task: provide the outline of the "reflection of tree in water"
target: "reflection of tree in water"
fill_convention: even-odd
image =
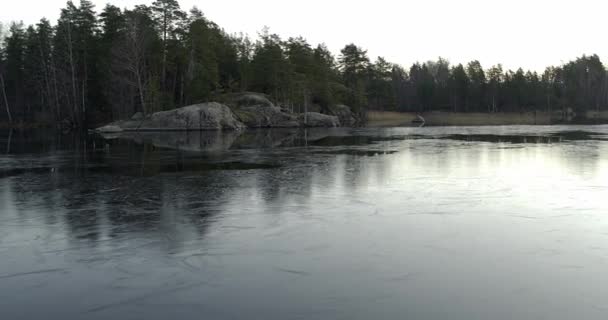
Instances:
[[[253,177],[254,181],[253,186],[261,200],[266,204],[267,208],[266,212],[279,213],[283,211],[285,205],[292,201],[300,206],[304,206],[310,197],[312,192],[312,181],[315,174],[310,167],[298,166],[292,167],[284,167],[279,169],[258,171],[254,173]]]
[[[334,147],[314,145],[333,131],[306,131],[305,147],[301,147],[302,137],[298,130],[261,130],[239,135],[226,135],[191,133],[164,136],[162,143],[151,140],[123,139],[101,140],[93,136],[68,142],[63,136],[61,143],[53,142],[61,152],[51,151],[44,155],[53,172],[23,174],[13,177],[19,210],[38,213],[37,220],[44,218],[49,230],[63,224],[68,237],[75,242],[86,240],[91,247],[97,247],[102,240],[148,239],[173,252],[192,240],[197,240],[206,235],[218,216],[228,208],[247,210],[249,205],[247,195],[255,194],[262,202],[261,212],[283,213],[295,207],[299,210],[309,208],[313,194],[320,192],[330,197],[340,197],[343,191],[355,193],[358,186],[364,186],[372,176],[381,179],[386,161],[385,156],[374,157],[371,166],[369,157],[335,154],[317,154],[318,149]],[[276,163],[281,167],[253,168],[239,168],[209,167],[212,163],[233,161]],[[192,152],[191,146],[213,147],[206,151]],[[34,201],[32,195],[40,200]]]
[[[131,237],[141,233],[147,237],[153,236],[166,242],[168,247],[174,249],[179,247],[193,237],[199,238],[205,235],[215,215],[220,213],[226,201],[225,196],[225,188],[212,174],[197,176],[193,178],[168,176],[152,177],[125,180],[121,185],[111,185],[116,189],[110,192],[106,203],[108,223],[111,225],[109,235],[113,237]]]
[[[63,135],[59,132],[51,130],[5,130],[0,132],[0,145],[3,145],[2,151],[10,151],[5,153],[20,155],[21,154],[34,154],[62,151],[70,151],[75,149],[83,140],[87,140],[91,143],[92,137],[85,138],[85,136],[78,134]],[[98,137],[97,142],[102,140]]]
[[[58,224],[66,225],[68,232],[76,239],[88,239],[94,241],[99,238],[99,213],[95,205],[97,194],[96,187],[78,179],[72,179],[63,175],[48,174],[34,177],[26,176],[14,178],[13,190],[16,206],[20,213],[28,215],[28,219],[41,222],[52,228]]]
[[[385,180],[385,170],[392,160],[386,156],[368,157],[345,155],[320,155],[300,150],[293,158],[301,158],[277,170],[259,171],[255,173],[255,187],[261,199],[267,204],[268,211],[280,213],[286,205],[293,202],[301,206],[308,205],[314,193],[319,193],[323,198],[340,197],[345,193],[354,194],[368,185],[374,178],[377,182]]]
[[[10,154],[11,152],[12,140],[14,130],[10,129],[6,139],[6,154]]]
[[[76,147],[72,153],[55,156],[57,170],[53,172],[20,175],[13,178],[16,207],[21,212],[31,212],[36,220],[53,229],[59,224],[64,226],[68,237],[76,241],[90,240],[90,246],[97,246],[96,242],[105,238],[122,238],[143,237],[166,241],[169,247],[178,248],[181,242],[193,237],[199,238],[205,235],[213,217],[221,212],[230,189],[239,185],[221,177],[221,172],[196,172],[163,175],[160,169],[170,165],[179,167],[183,159],[180,153],[162,151],[148,145],[114,144],[110,146],[111,152]]]
[[[597,176],[601,166],[601,160],[608,150],[606,147],[605,143],[599,142],[591,142],[583,144],[571,145],[568,148],[559,148],[559,155],[552,157],[563,163],[562,166],[569,169],[568,170],[572,173],[579,175],[587,179],[591,179]]]
[[[204,236],[214,216],[220,213],[226,201],[225,196],[226,187],[219,186],[217,180],[212,177],[198,177],[194,179],[177,179],[170,177],[133,178],[121,176],[91,176],[83,180],[62,174],[63,183],[56,184],[60,188],[54,188],[54,183],[47,179],[35,180],[36,187],[28,183],[16,182],[14,190],[17,208],[24,212],[35,212],[37,221],[43,219],[46,226],[54,230],[59,222],[66,227],[67,236],[75,241],[88,240],[93,248],[102,238],[123,239],[142,237],[165,241],[169,247],[178,248],[181,242]],[[34,201],[27,193],[41,195],[38,201]],[[59,220],[49,218],[60,212]]]

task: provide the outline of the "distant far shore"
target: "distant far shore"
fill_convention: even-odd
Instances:
[[[515,112],[493,113],[474,113],[432,111],[419,114],[424,118],[426,126],[483,126],[506,125],[545,125],[568,124],[608,124],[608,111],[597,112],[589,111],[583,118],[573,119],[567,119],[559,112],[554,113],[544,112]],[[384,127],[421,125],[413,122],[417,118],[418,113],[410,112],[370,111],[367,114],[367,126],[372,127]]]

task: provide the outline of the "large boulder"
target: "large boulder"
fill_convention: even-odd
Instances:
[[[234,109],[235,108],[239,108],[251,106],[272,106],[274,105],[266,95],[260,93],[248,92],[242,92],[238,93],[233,93],[225,94],[217,98],[219,101]]]
[[[225,105],[218,103],[213,102],[193,105],[177,109],[155,113],[139,121],[118,121],[96,130],[101,131],[108,131],[108,127],[111,129],[118,127],[125,131],[192,131],[215,130],[238,130],[245,127],[241,122],[237,120],[230,108]]]
[[[351,108],[345,105],[337,105],[333,108],[335,114],[338,118],[340,122],[341,126],[347,127],[351,127],[356,126],[358,122],[357,119],[356,115],[352,112]]]
[[[170,130],[174,129],[181,130],[216,130],[229,129],[227,130],[241,129],[243,126],[235,117],[231,109],[224,105],[214,102],[189,106],[169,111],[159,112],[154,114],[148,119],[144,120],[145,127],[154,128],[165,128]]]
[[[341,105],[334,107],[334,113],[338,116],[333,116],[314,112],[298,115],[293,114],[276,106],[264,94],[246,92],[230,94],[218,97],[222,103],[213,102],[198,104],[177,109],[155,113],[151,115],[136,114],[130,120],[118,121],[98,129],[99,132],[114,133],[122,131],[194,131],[217,130],[238,130],[244,128],[285,128],[312,127],[325,127],[354,126],[358,120],[349,107]]]
[[[255,106],[275,106],[266,95],[258,93],[248,92],[243,93],[235,94],[232,97],[234,102],[238,107]]]
[[[301,114],[297,117],[302,126],[309,127],[340,127],[340,122],[338,117],[312,112]]]
[[[109,124],[111,125],[107,125],[99,128],[96,130],[101,133],[118,133],[124,131],[120,126]]]
[[[284,112],[281,108],[274,105],[265,95],[257,93],[246,92],[227,95],[222,99],[226,104],[230,106],[240,121],[250,128],[293,128],[301,126],[294,115]]]
[[[134,114],[131,118],[131,120],[136,121],[140,121],[144,119],[145,118],[143,113],[142,112],[138,112]]]
[[[283,112],[280,108],[273,105],[270,106],[266,105],[258,105],[254,106],[250,106],[238,108],[234,111],[239,119],[249,128],[292,128],[299,127],[300,125],[297,119],[294,115]]]

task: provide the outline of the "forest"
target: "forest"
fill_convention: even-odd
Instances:
[[[69,0],[55,23],[43,18],[33,26],[15,22],[0,27],[0,123],[62,123],[73,127],[86,128],[114,120],[128,118],[138,111],[146,114],[212,100],[224,94],[247,91],[265,93],[278,105],[296,112],[304,105],[315,106],[320,112],[331,114],[333,105],[344,104],[363,116],[367,110],[401,111],[506,112],[543,111],[556,112],[570,109],[580,114],[588,110],[601,111],[608,105],[607,71],[597,55],[583,56],[562,65],[548,67],[541,73],[521,69],[505,71],[500,64],[485,69],[478,61],[454,65],[444,59],[413,64],[408,69],[379,57],[370,59],[366,50],[354,44],[346,44],[336,56],[323,44],[313,45],[300,36],[284,39],[264,28],[254,39],[244,34],[229,34],[209,19],[197,7],[185,12],[176,0],[158,0],[149,5],[141,5],[125,10],[108,3],[99,13],[89,0],[80,0],[77,4]]]

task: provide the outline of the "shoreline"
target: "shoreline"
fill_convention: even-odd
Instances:
[[[593,125],[608,124],[608,112],[587,112],[585,118],[568,121],[563,120],[561,113],[537,112],[520,112],[485,113],[444,112],[439,111],[424,112],[419,114],[425,119],[425,126],[489,126],[512,125]],[[417,118],[418,113],[412,112],[370,111],[367,115],[367,127],[415,126],[418,124],[411,122]]]
[[[562,119],[561,113],[535,112],[472,113],[456,112],[430,111],[430,112],[419,113],[425,120],[424,126],[497,126],[520,125],[601,125],[608,124],[608,111],[597,112],[593,111],[587,113],[585,118],[566,121]],[[418,113],[412,112],[377,111],[369,111],[367,114],[367,122],[360,127],[395,127],[404,126],[411,127],[420,125],[411,121],[417,119]],[[7,123],[0,122],[0,130],[15,130],[19,131],[26,130],[51,129],[56,128],[57,124],[47,123],[20,123],[11,125]],[[161,129],[148,130],[144,129],[124,131],[151,131],[155,132],[178,131],[185,131],[183,130]]]

